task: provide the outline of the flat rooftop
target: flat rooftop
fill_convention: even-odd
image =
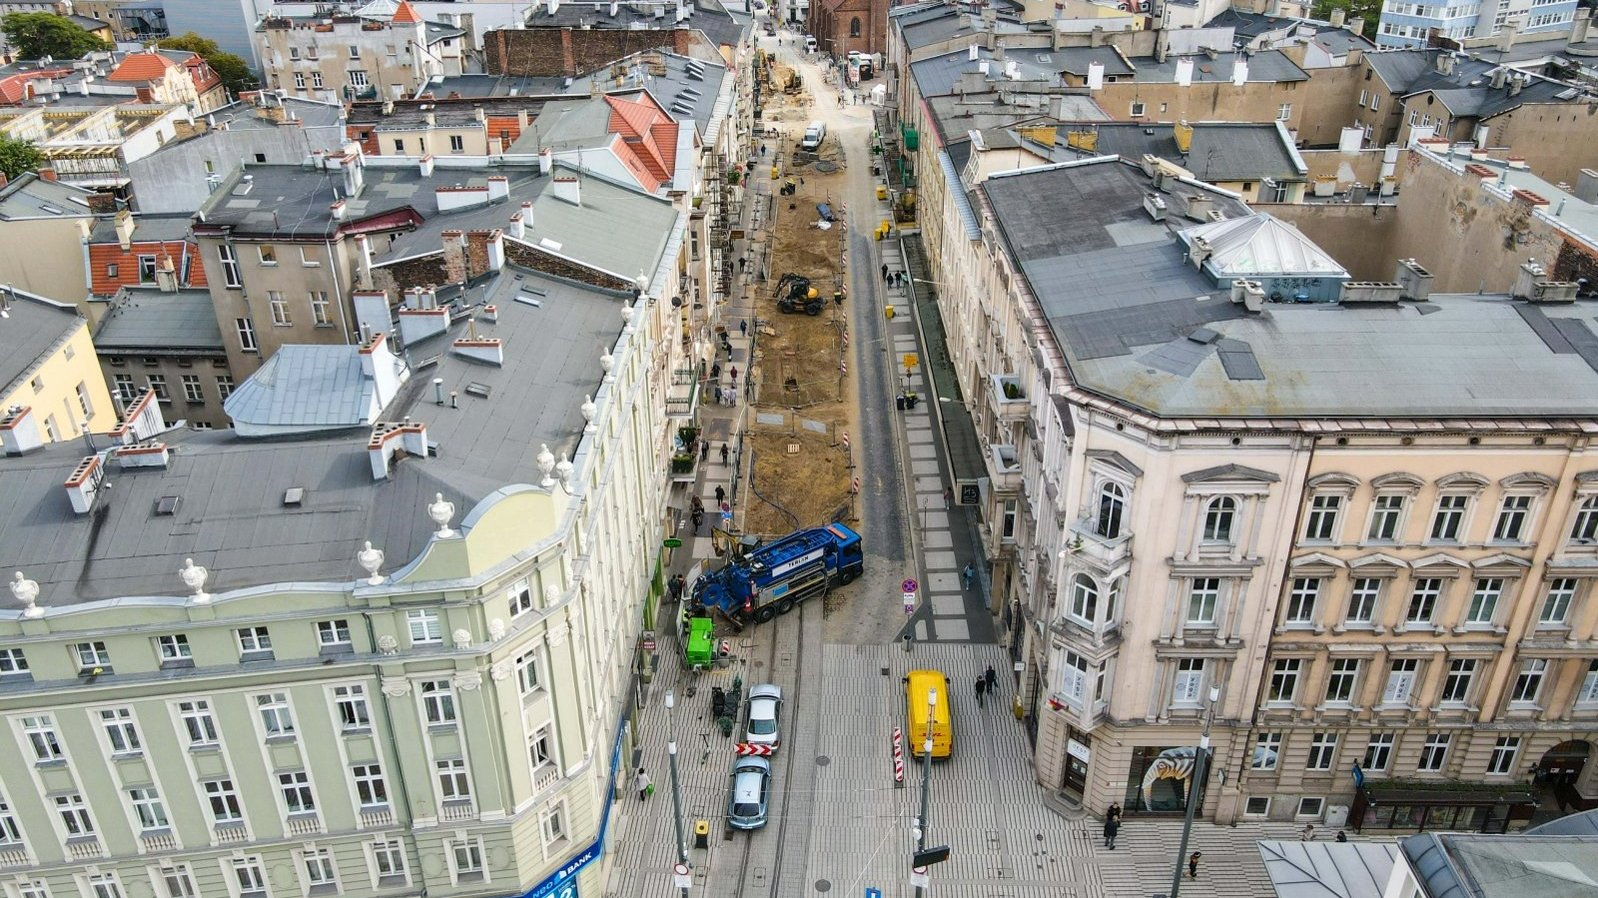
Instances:
[[[536,456],[542,443],[557,455],[573,452],[582,434],[581,403],[599,389],[602,373],[598,358],[620,335],[625,296],[511,266],[449,298],[462,314],[448,333],[408,347],[413,364],[437,354],[437,363],[414,371],[381,419],[423,422],[439,454],[395,463],[388,480],[374,481],[366,447],[371,428],[362,425],[305,438],[246,440],[226,432],[175,431],[163,437],[174,450],[168,469],[121,469],[112,461],[106,468],[111,490],[102,490],[91,513],[74,515],[62,483],[87,450],[81,441],[53,445],[25,456],[0,459],[0,568],[23,571],[42,585],[40,603],[48,606],[122,597],[185,594],[176,572],[188,556],[212,572],[206,588],[216,591],[269,583],[348,581],[362,575],[353,558],[364,539],[387,552],[386,572],[407,563],[425,547],[434,529],[424,510],[437,491],[456,504],[456,525],[479,501],[507,485],[538,483]],[[465,360],[449,350],[449,341],[467,334],[471,313],[487,302],[498,306],[498,322],[475,321],[476,333],[505,341],[502,367]],[[460,396],[458,409],[433,403],[433,378]],[[163,496],[181,499],[170,517],[154,513]],[[302,505],[284,506],[286,490],[304,488]],[[354,347],[320,347],[355,356]]]
[[[1251,314],[1189,263],[1172,229],[1192,227],[1173,198],[1196,187],[1167,184],[1168,221],[1154,222],[1142,206],[1153,185],[1137,165],[1114,159],[993,176],[978,187],[988,195],[1001,233],[1038,299],[1078,386],[1158,416],[1174,418],[1259,417],[1566,417],[1598,414],[1598,302],[1532,305],[1500,295],[1433,295],[1429,302],[1376,305],[1266,303],[1263,313]],[[1240,203],[1216,194],[1216,204],[1229,219],[1254,214]]]
[[[152,287],[123,287],[101,321],[94,335],[95,348],[103,353],[132,352],[143,350],[154,350],[220,353],[225,349],[209,291],[203,288],[178,290],[169,294]]]
[[[1419,879],[1425,898],[1589,898],[1598,891],[1598,837],[1587,835],[1543,835],[1425,834],[1400,839],[1399,846]]]
[[[1113,153],[1136,162],[1146,153],[1167,160],[1193,172],[1199,179],[1209,181],[1257,181],[1269,178],[1281,181],[1307,181],[1307,169],[1294,151],[1289,136],[1277,123],[1245,123],[1195,122],[1187,152],[1182,151],[1175,138],[1175,126],[1170,123],[1093,122],[1089,123],[1062,123],[1058,130],[1055,148],[1059,161]],[[1078,151],[1069,149],[1067,134],[1073,130],[1088,130],[1097,134],[1094,150]]]

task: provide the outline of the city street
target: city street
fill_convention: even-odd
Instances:
[[[675,848],[667,738],[676,736],[686,839],[693,846],[695,820],[710,825],[706,848],[690,847],[691,895],[784,898],[823,895],[859,896],[874,887],[886,898],[911,896],[909,864],[923,789],[923,769],[908,755],[916,734],[904,733],[904,781],[895,782],[891,738],[905,720],[905,672],[920,668],[939,669],[951,679],[953,757],[931,765],[928,845],[949,845],[952,857],[930,871],[930,894],[982,898],[1105,896],[1136,898],[1169,891],[1181,821],[1128,820],[1114,852],[1103,847],[1098,816],[1080,812],[1071,820],[1049,805],[1033,774],[1025,728],[1013,715],[1011,662],[985,606],[983,581],[964,589],[959,570],[973,559],[974,536],[964,510],[944,506],[948,465],[935,430],[940,421],[924,402],[915,412],[896,413],[892,397],[905,387],[927,394],[920,371],[907,376],[898,364],[906,352],[926,356],[907,291],[883,284],[878,266],[904,270],[897,242],[872,240],[872,229],[889,214],[876,199],[870,152],[873,106],[839,104],[819,65],[798,58],[792,31],[785,46],[762,36],[760,44],[800,71],[815,101],[812,117],[825,121],[847,158],[851,316],[859,403],[860,527],[866,545],[867,569],[825,618],[817,600],[767,624],[749,626],[732,639],[732,665],[701,674],[682,671],[674,633],[664,638],[639,737],[643,764],[657,791],[641,802],[628,779],[606,894],[615,898],[667,898],[678,894],[670,874]],[[783,688],[782,743],[773,760],[768,824],[750,834],[725,826],[733,746],[743,732],[741,715],[730,738],[723,738],[709,712],[711,687],[730,688],[737,677],[744,697],[754,684],[772,682]],[[1200,825],[1195,826],[1191,849],[1204,853],[1200,878],[1182,883],[1183,896],[1271,896],[1255,841],[1295,838],[1300,830],[1291,824]],[[973,683],[991,664],[999,673],[999,693],[978,706]],[[918,580],[920,602],[914,615],[905,614],[899,585],[907,578]],[[668,690],[677,697],[670,721],[664,703]]]

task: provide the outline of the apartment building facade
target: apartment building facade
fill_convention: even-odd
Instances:
[[[332,102],[412,97],[431,77],[463,74],[470,41],[465,30],[439,22],[426,22],[411,5],[403,0],[378,15],[348,9],[299,11],[285,6],[261,20],[254,30],[256,48],[266,74],[266,86],[296,96]]]

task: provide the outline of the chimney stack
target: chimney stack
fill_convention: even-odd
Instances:
[[[1191,86],[1194,67],[1193,59],[1184,57],[1177,60],[1175,71],[1175,84],[1181,87],[1186,87]]]
[[[552,187],[555,197],[575,206],[581,206],[580,189],[580,179],[572,174],[554,177]]]
[[[1340,7],[1335,7],[1330,11],[1329,24],[1334,28],[1343,28],[1346,18],[1346,12],[1344,8]]]

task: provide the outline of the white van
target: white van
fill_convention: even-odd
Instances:
[[[826,124],[818,120],[810,123],[807,127],[800,145],[800,149],[813,151],[820,147],[826,134]]]
[[[815,53],[819,47],[816,39],[814,36],[807,35],[805,39],[806,53]]]

